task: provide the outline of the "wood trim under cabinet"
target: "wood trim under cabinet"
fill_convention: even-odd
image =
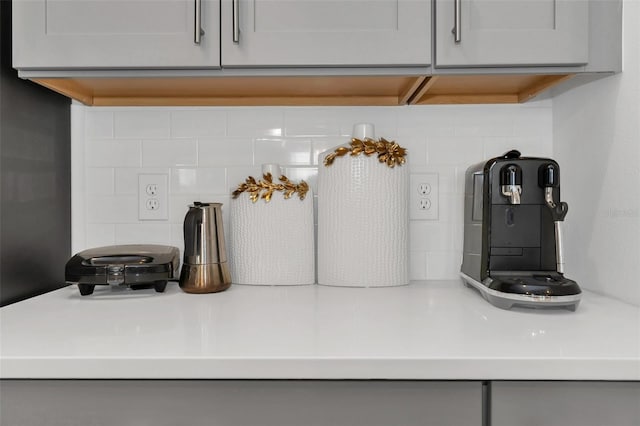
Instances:
[[[522,103],[560,83],[572,77],[574,74],[548,75],[533,75],[529,74],[517,75],[493,75],[441,75],[431,77],[417,92],[410,100],[410,105],[445,104],[475,104]]]
[[[573,76],[568,74],[556,75],[527,75],[453,75],[423,76],[355,76],[221,77],[129,78],[33,78],[35,82],[87,105],[100,106],[332,106],[380,106],[448,104],[513,103],[524,102]]]
[[[51,90],[87,105],[94,105],[93,97],[89,89],[78,84],[73,79],[59,78],[54,79],[33,79],[31,80]]]
[[[58,92],[73,98],[87,105],[104,106],[210,106],[309,105],[327,106],[332,105],[403,105],[425,78],[424,76],[340,76],[312,77],[306,76],[270,77],[231,77],[121,78],[35,78],[34,81]]]

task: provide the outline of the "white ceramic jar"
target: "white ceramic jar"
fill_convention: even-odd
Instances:
[[[261,198],[253,203],[248,192],[244,192],[230,202],[230,222],[229,261],[234,284],[267,285],[299,285],[315,283],[315,266],[313,202],[313,192],[309,189],[302,201],[296,193],[286,200],[282,192],[275,191],[268,202]],[[278,184],[279,168],[273,165],[262,168],[265,172],[269,171],[273,176],[273,182]]]
[[[318,177],[318,283],[325,285],[361,287],[376,287],[406,285],[409,281],[408,264],[408,190],[409,174],[407,165],[398,165],[392,168],[380,162],[375,154],[370,156],[361,155],[353,156],[349,154],[335,158],[329,167],[323,164],[326,157],[336,151],[332,149],[320,154]],[[367,126],[355,125],[353,134],[372,132],[372,125]]]

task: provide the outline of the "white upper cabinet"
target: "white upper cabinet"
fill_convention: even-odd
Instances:
[[[317,66],[425,66],[431,63],[431,0],[222,0],[221,17],[222,66],[235,67],[270,66],[274,67]]]
[[[18,69],[149,68],[216,68],[220,66],[220,39],[219,34],[220,0],[13,0],[13,66]]]
[[[531,66],[582,65],[588,62],[589,17],[588,15],[589,5],[587,0],[436,0],[436,46],[435,67],[522,66]]]

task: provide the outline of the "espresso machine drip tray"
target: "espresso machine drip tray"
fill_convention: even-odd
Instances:
[[[65,270],[66,283],[78,285],[81,295],[87,295],[92,294],[96,285],[127,286],[133,289],[155,288],[156,292],[164,292],[168,280],[177,280],[177,274],[179,263],[179,249],[173,246],[153,245],[118,245],[94,248],[83,251],[75,255],[67,262]]]
[[[461,272],[462,278],[466,285],[471,286],[478,290],[483,297],[493,305],[503,309],[510,309],[514,307],[530,307],[534,308],[553,307],[562,307],[574,311],[578,308],[581,297],[581,291],[577,283],[556,272],[552,272],[548,274],[542,274],[538,272],[528,275],[494,274],[487,278],[481,283]]]

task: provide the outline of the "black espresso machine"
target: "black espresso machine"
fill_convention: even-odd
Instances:
[[[575,311],[580,301],[582,291],[576,282],[564,276],[562,225],[568,210],[568,204],[560,201],[559,165],[552,159],[521,157],[520,151],[512,150],[499,157],[474,165],[467,169],[465,177],[464,248],[461,276],[465,283],[479,290],[482,296],[492,304],[508,310],[514,306],[527,307],[562,307]]]

